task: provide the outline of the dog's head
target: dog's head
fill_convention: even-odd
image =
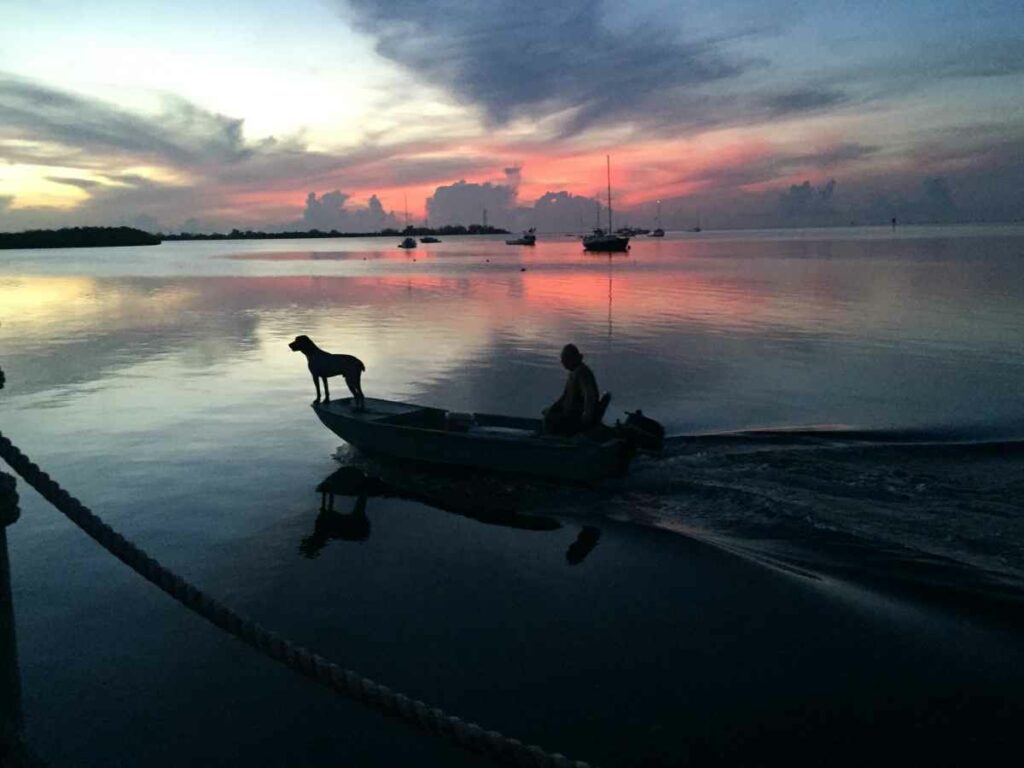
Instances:
[[[313,344],[310,338],[305,335],[299,335],[287,346],[293,351],[304,351],[312,348]]]

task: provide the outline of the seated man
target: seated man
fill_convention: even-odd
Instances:
[[[560,398],[551,406],[544,410],[544,432],[550,434],[572,435],[596,427],[599,421],[597,412],[599,399],[598,388],[594,374],[583,361],[583,356],[574,344],[567,344],[561,351],[561,363],[569,372],[564,390]]]

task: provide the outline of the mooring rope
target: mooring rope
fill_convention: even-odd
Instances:
[[[177,601],[259,652],[341,695],[446,739],[467,750],[484,755],[501,764],[534,768],[589,768],[587,763],[571,760],[558,753],[551,753],[446,713],[341,667],[241,616],[167,569],[108,525],[34,463],[0,432],[0,457],[42,496],[106,550]]]

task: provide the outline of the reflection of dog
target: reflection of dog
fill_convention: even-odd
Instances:
[[[321,495],[321,502],[313,533],[302,540],[299,549],[304,556],[315,559],[330,540],[364,541],[369,538],[371,526],[366,511],[368,496],[382,495],[387,487],[379,480],[368,476],[361,470],[355,467],[342,467],[319,484],[316,489]],[[351,513],[346,514],[335,512],[334,503],[336,495],[357,497]]]
[[[323,379],[324,389],[324,402],[330,401],[327,378],[341,374],[353,395],[353,402],[357,410],[363,410],[365,406],[365,399],[361,389],[360,378],[366,366],[357,358],[350,355],[328,353],[318,347],[308,336],[299,335],[288,346],[293,351],[300,351],[307,357],[309,371],[312,375],[316,389],[316,402],[320,402],[320,379]]]
[[[299,547],[300,552],[306,557],[314,559],[331,539],[338,539],[350,541],[366,541],[370,535],[370,521],[366,515],[367,495],[361,492],[349,514],[343,514],[333,511],[333,493],[330,497],[330,507],[321,504],[320,512],[316,520],[313,534],[303,539]]]

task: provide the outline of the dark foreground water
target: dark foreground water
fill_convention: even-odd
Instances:
[[[231,606],[359,671],[482,723],[601,764],[759,761],[765,754],[807,764],[857,722],[905,731],[906,759],[958,755],[942,733],[978,730],[997,743],[1022,708],[1014,644],[1024,573],[1024,229],[964,228],[703,235],[637,242],[628,257],[587,257],[571,239],[548,240],[529,250],[469,237],[402,253],[380,240],[179,243],[147,248],[0,253],[0,360],[9,381],[0,396],[0,428],[124,534]],[[424,737],[345,704],[266,663],[155,592],[33,495],[23,491],[23,517],[8,532],[27,737],[53,765],[218,764],[314,765],[475,764]],[[612,416],[640,406],[676,434],[664,458],[639,461],[630,476],[591,490],[440,476],[407,468],[366,466],[401,487],[366,502],[368,527],[346,542],[351,529],[318,515],[316,485],[336,469],[337,441],[307,409],[313,393],[303,361],[286,346],[299,333],[366,361],[366,394],[468,410],[534,414],[559,393],[558,348],[575,340],[613,398]],[[507,508],[552,521],[537,531],[497,524],[484,496]],[[595,547],[570,550],[586,525],[600,530]],[[341,461],[364,466],[363,458],[342,450]],[[795,730],[801,750],[784,749]]]

